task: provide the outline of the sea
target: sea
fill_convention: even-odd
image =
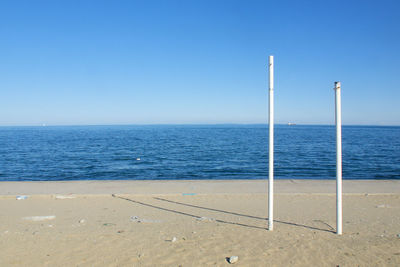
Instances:
[[[27,127],[0,127],[0,181],[55,181],[78,180],[194,180],[210,179],[214,180],[233,179],[268,179],[268,125],[135,125],[113,126],[49,126]],[[275,179],[335,179],[336,171],[336,133],[335,126],[321,125],[275,125]],[[393,126],[342,126],[343,144],[343,179],[400,179],[400,127]]]

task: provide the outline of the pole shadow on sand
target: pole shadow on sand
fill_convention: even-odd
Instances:
[[[152,198],[154,199],[178,205],[181,205],[199,209],[207,210],[238,216],[254,219],[266,221],[269,219],[267,218],[260,217],[249,215],[233,212],[205,207],[184,203],[170,200],[157,197]],[[113,197],[145,206],[161,210],[178,214],[191,217],[197,219],[202,219],[202,216],[200,216],[180,211],[173,209],[166,208],[152,204],[150,204],[135,200],[119,196],[112,194]],[[331,229],[326,229],[305,225],[289,222],[277,220],[274,220],[275,222],[292,226],[300,227],[312,230],[322,231],[324,232],[335,233],[334,229],[328,224],[322,221],[314,220],[324,224]],[[215,219],[216,222],[234,225],[251,228],[258,229],[266,230],[268,227],[262,227],[240,223],[227,221],[218,219]]]

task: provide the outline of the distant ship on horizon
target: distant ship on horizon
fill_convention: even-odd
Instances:
[[[296,123],[288,122],[287,125],[290,126],[296,125]]]

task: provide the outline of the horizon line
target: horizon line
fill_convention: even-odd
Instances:
[[[10,125],[0,125],[0,127],[67,127],[90,126],[170,126],[201,126],[210,125],[208,126],[216,125],[214,126],[221,125],[264,125],[268,126],[268,123],[233,123],[228,122],[224,123],[132,123],[102,124],[32,124]],[[331,124],[321,123],[294,123],[290,125],[287,123],[274,123],[274,125],[299,126],[335,126],[334,122]],[[369,127],[367,126],[380,127],[399,127],[400,124],[341,124],[344,126],[362,126]]]

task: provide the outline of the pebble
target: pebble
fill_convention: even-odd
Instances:
[[[228,258],[228,262],[231,264],[233,264],[237,262],[239,258],[237,257],[239,256],[232,256]]]
[[[85,219],[80,219],[82,220],[79,220],[80,225],[81,224],[86,222]]]
[[[176,242],[177,240],[176,236],[175,238],[174,236],[171,241],[172,242]]]

